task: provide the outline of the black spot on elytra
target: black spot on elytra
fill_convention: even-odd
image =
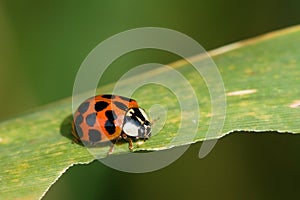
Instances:
[[[78,112],[82,114],[86,112],[88,110],[89,106],[90,103],[88,102],[83,102],[78,108]]]
[[[105,94],[100,97],[104,98],[109,99],[114,99],[115,97],[115,95],[107,94]]]
[[[80,126],[79,125],[75,125],[76,133],[77,134],[79,138],[83,137],[83,132]]]
[[[78,115],[75,120],[75,125],[80,125],[83,121],[83,116],[82,115]]]
[[[133,99],[121,96],[119,96],[121,99],[129,102],[136,101]]]
[[[117,117],[114,111],[110,110],[107,110],[105,113],[106,118],[107,116],[108,121],[113,122]]]
[[[115,132],[115,127],[114,123],[108,120],[107,120],[105,124],[105,128],[108,133],[110,134],[114,134]]]
[[[122,110],[126,111],[128,108],[125,104],[124,104],[120,102],[116,101],[114,102],[113,102],[116,106]]]
[[[87,115],[86,119],[86,123],[91,127],[93,127],[96,121],[96,113],[92,113],[92,114]]]
[[[104,101],[98,101],[100,102],[96,102],[95,105],[95,111],[98,112],[103,110],[110,104]]]
[[[101,134],[98,130],[92,129],[91,130],[90,129],[88,133],[89,137],[89,140],[92,142],[96,142],[101,141]]]
[[[105,113],[106,117],[107,117],[107,121],[106,121],[104,126],[106,130],[109,134],[114,134],[116,128],[115,127],[114,121],[117,117],[115,113],[113,113],[115,112],[111,110],[107,110]]]
[[[83,117],[81,114],[77,116],[74,123],[75,123],[76,134],[77,134],[79,138],[83,137],[83,132],[80,126],[80,125],[83,121]]]

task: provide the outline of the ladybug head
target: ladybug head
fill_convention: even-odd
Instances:
[[[137,139],[141,138],[144,139],[148,139],[151,135],[151,124],[147,115],[143,109],[139,108],[130,108],[126,113],[124,120],[123,126],[123,130],[125,134],[129,136],[134,137]]]

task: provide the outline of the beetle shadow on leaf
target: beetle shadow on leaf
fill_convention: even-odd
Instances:
[[[72,128],[73,116],[72,114],[68,116],[63,120],[62,124],[61,122],[60,131],[61,135],[67,138],[72,142],[82,146],[84,145],[82,143],[78,143],[74,142],[74,136],[72,134]]]

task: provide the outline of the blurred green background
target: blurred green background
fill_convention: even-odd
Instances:
[[[0,110],[0,121],[5,120],[36,107],[67,97],[71,96],[74,79],[80,64],[91,50],[102,41],[115,34],[135,27],[156,26],[173,29],[186,34],[198,41],[207,50],[274,30],[300,23],[300,1],[296,0],[275,1],[271,0],[252,1],[234,0],[201,0],[129,1],[86,1],[56,0],[48,1],[28,0],[24,1],[0,0]],[[160,171],[144,174],[127,174],[110,169],[97,162],[88,165],[72,167],[48,192],[45,199],[81,199],[85,197],[89,199],[119,198],[128,199],[170,199],[194,198],[209,199],[278,199],[297,195],[296,189],[300,163],[297,151],[299,136],[269,134],[234,134],[219,141],[215,149],[203,161],[196,158],[200,144],[193,145],[184,156],[170,166]],[[125,71],[139,64],[153,62],[168,63],[179,58],[174,55],[157,51],[145,51],[122,57],[116,61],[107,73],[102,83],[114,82]]]

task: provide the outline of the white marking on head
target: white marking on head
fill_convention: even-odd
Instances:
[[[139,108],[139,110],[144,117],[146,121],[150,121],[147,114],[146,113],[144,109]]]

